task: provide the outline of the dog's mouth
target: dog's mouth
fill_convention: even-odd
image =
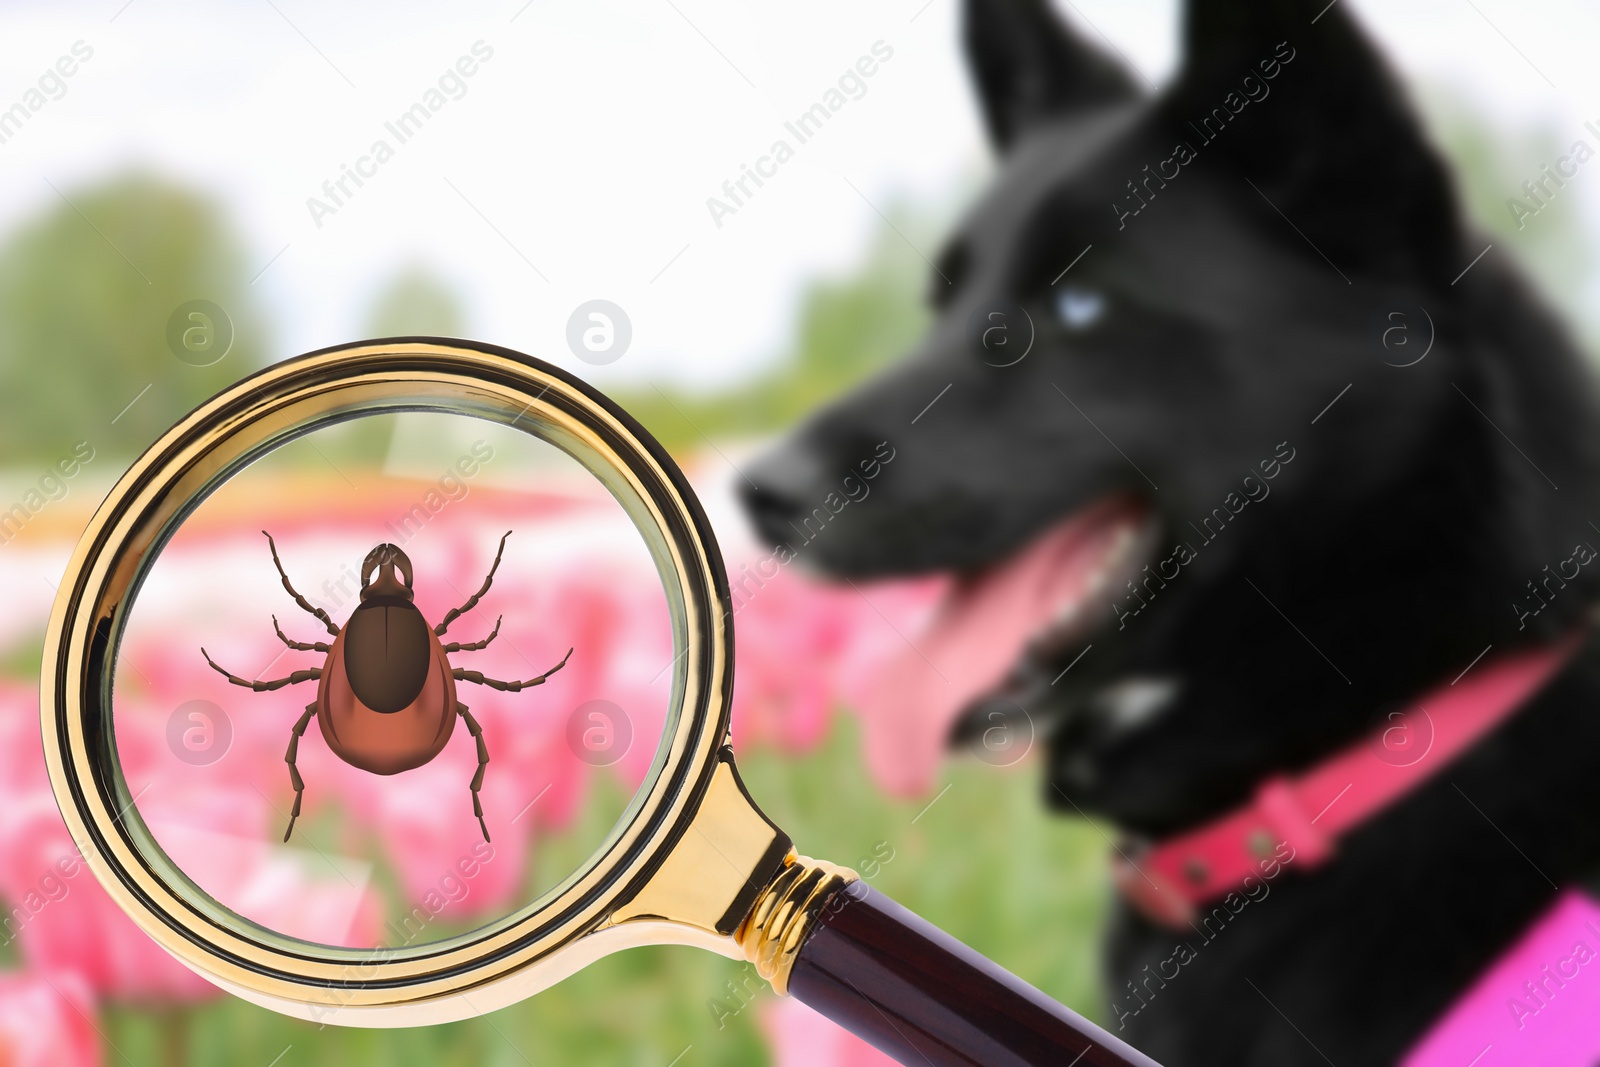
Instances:
[[[918,793],[930,783],[950,729],[968,710],[990,698],[1019,664],[1068,664],[1113,616],[1111,597],[1137,572],[1149,549],[1150,511],[1140,500],[1118,493],[1099,499],[1052,527],[1008,559],[971,574],[956,577],[920,631],[906,634],[906,648],[876,673],[861,695],[869,735],[868,754],[879,780],[899,792]]]

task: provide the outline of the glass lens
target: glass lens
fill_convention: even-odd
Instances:
[[[347,948],[398,948],[440,941],[532,906],[604,845],[650,772],[668,716],[674,683],[673,631],[666,596],[646,543],[620,504],[573,457],[529,433],[466,416],[392,412],[354,420],[302,436],[238,473],[188,516],[148,570],[123,630],[113,683],[115,742],[132,804],[160,847],[203,893],[250,922],[287,937]]]

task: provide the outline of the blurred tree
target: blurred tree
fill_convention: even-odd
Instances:
[[[775,366],[752,380],[715,395],[668,389],[660,393],[650,387],[616,390],[619,401],[671,450],[701,446],[701,431],[711,436],[768,435],[779,431],[855,383],[910,350],[930,322],[923,300],[932,271],[918,250],[938,247],[936,213],[901,204],[890,209],[890,224],[878,227],[859,266],[840,277],[813,280],[801,292],[792,348]]]
[[[456,337],[461,334],[465,316],[459,296],[446,282],[420,263],[413,263],[401,269],[376,297],[368,316],[368,334],[373,337],[426,336]]]
[[[415,336],[461,337],[466,317],[461,299],[453,287],[419,261],[401,268],[376,294],[366,318],[366,335],[373,338]],[[368,418],[347,423],[318,437],[318,446],[326,459],[338,469],[354,466],[381,467],[388,455],[395,427],[393,418]]]
[[[131,454],[143,449],[185,411],[260,366],[265,345],[243,253],[218,207],[203,196],[150,175],[134,173],[85,188],[62,190],[43,215],[0,245],[0,391],[13,399],[0,426],[0,455],[7,461],[53,459],[71,451],[73,441],[86,440],[100,453]],[[204,299],[222,308],[231,324],[231,347],[210,366],[194,366],[213,357],[190,352],[181,360],[169,343],[169,322],[181,305]],[[182,314],[184,330],[200,324],[202,342],[205,325]],[[210,323],[219,339],[227,323]]]

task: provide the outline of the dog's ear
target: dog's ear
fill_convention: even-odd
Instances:
[[[1079,39],[1052,11],[1047,0],[967,0],[964,9],[964,44],[989,134],[996,147],[1003,150],[1029,125],[1080,110],[1099,108],[1135,99],[1141,94],[1125,67],[1100,50]]]
[[[1173,130],[1202,158],[1212,154],[1226,159],[1347,274],[1356,269],[1413,277],[1458,269],[1459,239],[1454,191],[1446,167],[1428,143],[1402,91],[1380,54],[1346,13],[1346,4],[1321,0],[1190,0],[1186,13],[1184,67],[1163,101]]]

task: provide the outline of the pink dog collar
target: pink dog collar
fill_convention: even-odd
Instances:
[[[1297,869],[1313,869],[1333,856],[1338,835],[1359,825],[1422,784],[1523,705],[1579,648],[1587,631],[1580,631],[1551,646],[1513,652],[1430,692],[1405,711],[1393,713],[1382,730],[1297,777],[1273,776],[1260,785],[1252,802],[1193,831],[1177,836],[1134,856],[1119,855],[1112,865],[1116,884],[1129,903],[1156,922],[1175,928],[1188,927],[1203,906],[1245,886],[1247,877],[1274,877],[1278,866],[1292,859]]]

